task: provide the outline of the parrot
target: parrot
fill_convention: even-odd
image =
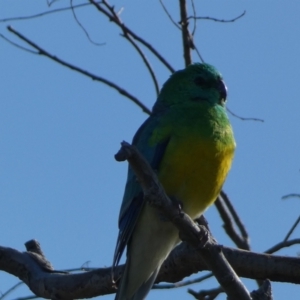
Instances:
[[[194,63],[181,70],[174,72],[163,86],[154,105],[150,115],[137,131],[132,142],[148,162],[156,173],[167,195],[172,199],[176,199],[181,206],[183,211],[193,219],[198,218],[216,199],[230,170],[236,145],[231,125],[226,112],[225,104],[227,96],[227,88],[219,71],[212,65],[205,63]],[[119,216],[119,233],[113,260],[113,270],[118,264],[126,247],[127,253],[124,273],[121,277],[116,294],[115,300],[140,300],[145,299],[153,285],[162,264],[174,247],[180,243],[179,233],[175,226],[158,212],[156,208],[144,202],[142,189],[133,171],[129,166],[123,199]]]

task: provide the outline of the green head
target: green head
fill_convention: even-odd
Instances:
[[[227,89],[221,75],[216,68],[208,64],[195,63],[182,70],[175,72],[165,83],[162,88],[159,96],[153,108],[153,112],[164,109],[176,104],[183,104],[187,102],[193,101],[201,103],[208,103],[211,105],[219,105],[224,106],[225,104],[227,93]]]

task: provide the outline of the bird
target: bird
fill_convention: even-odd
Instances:
[[[226,110],[227,88],[219,71],[212,65],[205,63],[194,63],[172,74],[163,86],[153,107],[152,112],[135,134],[132,143],[150,164],[169,197],[176,200],[181,206],[183,211],[193,219],[198,218],[216,199],[230,170],[236,145],[231,125]],[[118,285],[115,300],[140,300],[145,299],[153,285],[162,264],[174,247],[180,242],[179,233],[175,226],[160,214],[157,209],[144,201],[142,189],[133,171],[129,166],[123,199],[119,216],[119,233],[113,260],[113,269],[117,266],[126,247],[127,251],[125,269]]]

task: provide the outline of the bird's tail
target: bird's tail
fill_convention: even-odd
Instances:
[[[116,300],[144,300],[151,289],[154,283],[160,268],[160,266],[158,266],[154,272],[151,275],[134,293],[135,294],[128,294],[130,293],[128,285],[128,276],[130,263],[127,258],[127,264],[126,262],[125,270],[121,278],[121,281],[116,294],[115,299]]]

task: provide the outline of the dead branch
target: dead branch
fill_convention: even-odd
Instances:
[[[230,23],[234,22],[243,17],[246,13],[246,11],[245,11],[238,16],[234,18],[226,20],[225,19],[221,19],[210,17],[192,16],[188,17],[188,19],[203,20],[208,20],[217,22],[226,23]]]
[[[188,291],[189,294],[193,295],[195,299],[202,300],[212,300],[216,298],[219,294],[224,293],[224,291],[221,287],[217,287],[219,288],[216,288],[208,290],[202,290],[199,292],[195,292],[194,290],[190,289]]]
[[[228,107],[227,105],[226,109],[231,115],[243,121],[253,121],[264,122],[264,120],[263,119],[255,118],[242,117],[236,114],[228,108]]]
[[[15,17],[0,19],[0,23],[8,22],[13,21],[20,21],[32,19],[42,17],[46,15],[52,14],[55,13],[67,11],[72,9],[72,7],[71,6],[63,8],[55,9],[48,11],[32,15],[26,16]],[[90,6],[92,4],[90,3],[84,3],[82,4],[75,5],[74,4],[73,9],[83,8],[82,7]]]
[[[128,33],[124,26],[122,26],[123,23],[119,17],[119,15],[115,12],[114,7],[109,5],[106,0],[101,0],[104,5],[109,11],[111,15],[111,19],[114,19],[116,24],[118,24],[120,28],[121,28],[123,32],[122,36],[127,39],[136,50],[141,57],[145,65],[149,72],[155,87],[156,94],[158,97],[159,91],[159,87],[157,79],[153,69],[152,68],[150,64],[150,63],[141,49],[138,45]],[[99,4],[100,9],[102,9],[100,5]]]
[[[289,240],[281,242],[275,245],[269,249],[265,251],[265,253],[270,254],[274,253],[284,248],[292,246],[298,244],[300,244],[300,239],[292,239],[294,240]]]
[[[284,200],[290,198],[300,198],[300,194],[292,193],[293,194],[289,194],[284,196],[283,195],[281,199]]]
[[[107,16],[110,21],[115,23],[118,26],[124,31],[142,44],[166,67],[170,70],[171,74],[175,72],[175,70],[167,61],[152,45],[142,38],[135,33],[130,29],[123,23],[118,21],[118,19],[113,18],[113,16],[108,12],[104,9],[103,9],[99,3],[93,0],[89,0],[100,12]],[[113,9],[113,6],[109,6],[107,2],[108,1],[102,0],[101,3],[105,3],[110,7]]]
[[[155,285],[151,288],[154,289],[168,289],[179,288],[197,283],[203,282],[204,281],[214,276],[212,275],[214,274],[210,273],[209,274],[202,276],[198,278],[192,280],[188,280],[182,281],[172,284],[161,284]]]
[[[47,57],[56,62],[62,65],[82,74],[92,79],[93,80],[101,82],[118,91],[119,93],[132,101],[142,109],[144,113],[151,114],[151,111],[138,99],[123,88],[122,88],[118,85],[104,78],[91,73],[67,62],[61,59],[56,56],[51,54],[26,37],[10,26],[8,26],[7,29],[22,40],[24,41],[35,49],[37,50],[36,54],[41,55]]]
[[[299,216],[292,226],[291,228],[284,239],[284,241],[287,241],[300,222],[300,214]]]
[[[250,250],[250,246],[249,241],[248,234],[238,215],[224,191],[221,192],[216,201],[215,205],[224,223],[223,226],[227,234],[238,247],[245,250]],[[241,234],[236,231],[236,227],[238,228]]]
[[[189,31],[189,27],[188,29],[189,24],[187,14],[186,0],[179,0],[180,6],[180,15],[181,19],[180,22],[182,34],[183,49],[185,65],[186,66],[190,65],[192,62],[191,53],[191,49],[195,49],[194,43],[193,42],[193,38]]]
[[[159,0],[160,3],[164,11],[170,20],[175,26],[177,29],[181,30],[181,28],[177,23],[172,17],[165,5],[164,6],[163,0]]]
[[[254,291],[251,292],[251,296],[253,300],[273,300],[272,290],[271,288],[271,284],[269,280],[267,278],[259,288],[258,290]]]
[[[75,274],[60,273],[48,271],[41,265],[39,260],[35,260],[28,252],[20,252],[14,249],[0,246],[0,269],[17,277],[25,283],[37,296],[49,299],[55,294],[57,298],[64,299],[73,299],[90,298],[115,292],[111,280],[111,268],[103,268]],[[222,247],[222,252],[239,276],[254,279],[263,279],[268,278],[272,281],[286,282],[300,284],[300,258],[279,256],[257,253],[224,247]],[[200,255],[198,250],[184,242],[173,250],[162,266],[159,274],[155,283],[164,282],[175,283],[192,274],[209,269],[206,263]],[[115,269],[115,273],[117,277],[122,276],[123,266],[120,266]]]
[[[73,0],[70,0],[70,6],[72,13],[73,16],[75,21],[82,30],[86,36],[90,43],[91,43],[96,46],[102,46],[106,44],[104,43],[100,43],[93,41],[88,32],[79,20],[75,12],[76,5],[73,5]],[[91,3],[87,3],[90,5],[91,5]]]

